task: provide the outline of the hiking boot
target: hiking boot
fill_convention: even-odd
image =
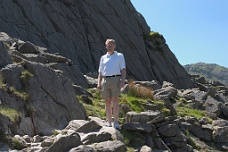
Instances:
[[[112,127],[112,124],[110,123],[108,123],[104,126],[108,127]]]
[[[114,128],[117,129],[121,129],[118,123],[119,122],[115,122],[114,124]]]

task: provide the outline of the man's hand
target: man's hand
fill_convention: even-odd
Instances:
[[[98,75],[98,80],[97,89],[100,90],[101,90],[102,86],[101,88],[102,76],[100,72]]]
[[[125,84],[125,82],[126,81],[122,80],[120,82],[120,88],[123,88]]]
[[[98,90],[101,90],[101,84],[98,84],[97,87]]]

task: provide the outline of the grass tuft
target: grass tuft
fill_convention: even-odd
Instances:
[[[22,90],[17,90],[12,86],[9,87],[9,92],[15,95],[15,96],[20,98],[21,100],[26,101],[30,98],[30,95],[26,92]]]
[[[136,84],[132,81],[130,82],[129,83],[129,89],[127,94],[131,96],[132,96],[145,99],[154,99],[153,94],[153,90],[149,88],[138,85],[134,85]]]
[[[20,79],[24,84],[28,84],[29,78],[34,76],[33,75],[33,74],[27,70],[25,70],[21,73],[20,78]]]
[[[20,113],[16,110],[11,108],[3,107],[5,106],[0,106],[0,113],[5,116],[9,117],[12,122],[15,122],[19,120]]]

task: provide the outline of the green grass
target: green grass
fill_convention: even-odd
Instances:
[[[86,110],[86,115],[89,116],[93,116],[98,117],[102,119],[105,119],[106,118],[105,109],[105,102],[103,98],[102,100],[99,96],[99,91],[89,90],[93,95],[93,97],[89,97],[90,102],[85,102],[81,96],[77,96],[77,99],[82,103]]]
[[[128,94],[121,94],[119,102],[120,102],[120,105],[127,105],[131,111],[134,111],[138,113],[148,110],[143,106],[143,103],[146,103],[146,100],[149,100],[154,104],[158,105],[160,111],[164,113],[165,116],[169,116],[170,114],[170,110],[166,108],[165,109],[164,102],[150,99],[152,96],[148,96],[148,98],[142,98],[137,95],[130,93],[126,93]],[[83,103],[80,99],[80,96],[79,99],[82,103],[84,106],[86,110],[88,116],[94,116],[99,117],[103,119],[105,119],[105,103],[104,99],[100,98],[100,91],[99,91],[95,89],[90,89],[92,90],[87,90],[94,95],[90,98],[92,101],[92,103],[90,104]],[[211,121],[211,119],[207,116],[205,111],[202,110],[192,109],[189,108],[184,106],[185,100],[183,99],[177,99],[179,98],[175,99],[174,98],[175,102],[181,102],[182,104],[182,106],[178,106],[176,107],[177,115],[184,117],[187,116],[198,118],[200,119],[200,118],[204,117]],[[125,115],[120,109],[120,119],[122,119],[126,116]]]
[[[139,104],[146,101],[142,99],[137,97],[126,95],[128,94],[122,94],[120,98],[120,104],[124,104],[128,106],[129,106],[129,108],[133,111],[137,112],[141,112],[145,110],[145,106],[144,108],[142,104]]]
[[[186,108],[188,107],[176,107],[177,113],[178,115],[184,117],[185,116],[189,116],[197,118],[199,118],[199,119],[203,117],[206,117],[206,112],[201,110]]]
[[[104,106],[100,107],[95,107],[95,106],[83,103],[82,103],[86,110],[86,116],[93,116],[98,117],[102,119],[105,119],[106,115],[105,114],[105,107]]]
[[[28,84],[29,78],[34,76],[33,75],[33,74],[27,70],[25,70],[21,73],[20,78],[20,79],[24,84]]]
[[[52,136],[56,136],[61,133],[60,131],[56,130],[52,130]]]
[[[210,122],[212,122],[212,119],[209,117],[207,115],[205,110],[202,110],[194,109],[186,107],[187,105],[187,100],[184,98],[175,98],[173,99],[176,103],[177,102],[181,103],[177,106],[175,108],[177,112],[177,116],[178,115],[182,117],[188,116],[190,117],[194,117],[200,119],[204,117]]]
[[[163,38],[163,37],[160,33],[151,31],[149,35],[149,38],[153,39],[154,38],[158,37],[159,38]]]
[[[148,36],[147,34],[146,36],[145,34],[144,39],[151,41],[156,38],[160,38],[164,39],[163,35],[162,35],[158,32],[151,31]]]
[[[93,116],[98,117],[102,119],[106,119],[105,106],[105,100],[100,97],[100,91],[98,90],[92,89],[87,90],[93,95],[93,97],[89,97],[89,100],[92,100],[90,101],[83,101],[83,99],[81,96],[77,96],[78,100],[82,103],[86,110],[86,115],[89,116]],[[144,105],[143,103],[146,103],[146,99],[141,98],[126,94],[121,94],[119,101],[120,105],[126,105],[129,107],[130,111],[134,111],[138,113],[142,112],[147,110]],[[163,112],[168,113],[166,108],[164,108],[164,103],[160,101],[154,101],[150,99],[153,103],[158,105],[158,106]],[[120,116],[119,114],[120,120],[122,120],[125,118],[125,114],[120,108]]]
[[[10,86],[9,91],[11,93],[18,97],[23,101],[27,101],[30,97],[30,95],[26,92],[22,90],[17,90],[12,86]]]
[[[25,147],[22,142],[18,139],[14,138],[11,137],[11,143],[10,147],[12,147],[14,149],[20,150],[24,148],[25,148]]]
[[[0,88],[3,90],[9,92],[7,93],[11,93],[17,97],[24,101],[27,101],[30,97],[30,95],[26,92],[23,90],[16,90],[13,86],[9,86],[9,88],[5,82],[4,78],[0,77]]]
[[[0,132],[0,141],[4,143],[8,144],[11,149],[15,149],[20,150],[26,147],[20,140],[15,138],[8,135],[6,135]]]
[[[20,113],[16,110],[11,108],[3,107],[5,106],[0,106],[0,113],[5,116],[9,117],[11,121],[15,122],[19,119]]]

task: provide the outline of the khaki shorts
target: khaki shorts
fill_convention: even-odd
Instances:
[[[103,98],[118,97],[119,97],[120,93],[120,78],[122,78],[118,76],[116,77],[112,77],[104,78],[103,85],[102,83],[102,88],[101,97]]]

